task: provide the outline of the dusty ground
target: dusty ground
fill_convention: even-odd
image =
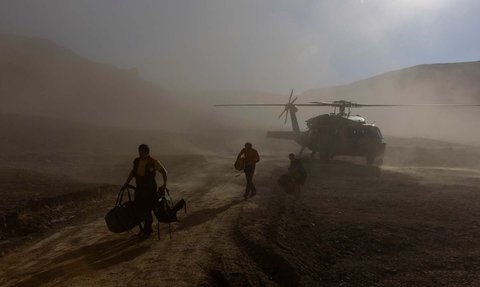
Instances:
[[[100,204],[98,210],[88,218],[57,229],[18,247],[0,259],[0,285],[5,286],[209,286],[407,286],[480,286],[480,242],[480,190],[478,186],[480,173],[474,169],[427,167],[405,167],[385,166],[380,169],[337,160],[329,164],[306,162],[309,177],[303,191],[297,195],[287,194],[277,186],[276,179],[285,169],[287,162],[283,157],[271,156],[263,159],[257,170],[256,181],[259,195],[247,201],[242,200],[244,178],[235,174],[231,169],[232,159],[227,157],[211,157],[171,172],[171,187],[174,199],[185,198],[188,202],[188,215],[181,214],[170,240],[166,225],[161,227],[161,239],[152,238],[141,242],[132,234],[110,234],[105,226],[103,216],[108,209],[108,204]]]

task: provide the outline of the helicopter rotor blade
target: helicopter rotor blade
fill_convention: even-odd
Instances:
[[[316,102],[311,102],[303,104],[295,104],[295,106],[326,106],[339,107],[341,106],[354,108],[359,107],[420,107],[467,107],[480,106],[480,104],[360,104],[349,102],[344,101],[336,102],[322,102],[314,101]],[[250,104],[218,104],[214,106],[281,106],[285,107],[285,104],[271,103],[262,103]],[[288,104],[293,104],[297,99],[299,97],[294,97],[296,98],[292,101]]]
[[[288,115],[290,110],[289,107],[297,98],[297,97],[292,101],[291,101],[293,94],[293,88],[292,90],[287,103],[285,106],[285,108],[279,116],[280,119],[285,113],[285,119],[284,124],[288,123],[287,122]]]
[[[309,103],[313,106],[330,106],[337,107],[341,106],[354,108],[361,107],[416,107],[414,106],[423,107],[461,107],[476,106],[480,106],[480,104],[360,104],[349,102],[340,103],[330,102],[311,102]]]
[[[480,106],[480,104],[401,104],[397,105],[391,104],[382,105],[364,104],[355,104],[350,107],[395,107],[399,106],[410,107],[416,106],[421,107],[467,107]],[[285,104],[217,104],[216,106],[285,106]],[[305,104],[295,104],[295,106],[340,106],[339,104],[315,102]]]
[[[218,105],[214,105],[217,106],[285,106],[285,104],[216,104]]]
[[[284,113],[288,111],[288,110],[286,107],[279,116],[278,118],[280,119],[283,115]]]
[[[315,106],[338,106],[338,105],[333,103],[319,102],[310,102],[310,104],[308,105]]]
[[[394,107],[398,106],[413,107],[417,106],[418,107],[465,107],[476,106],[480,106],[480,104],[396,104],[398,105],[392,104],[388,104],[384,105],[384,104],[379,105],[375,104],[356,104],[356,107]]]

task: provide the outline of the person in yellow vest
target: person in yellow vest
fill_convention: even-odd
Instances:
[[[237,157],[237,161],[242,155],[244,158],[244,171],[246,178],[246,190],[244,196],[245,200],[246,198],[256,196],[256,188],[253,182],[253,177],[255,170],[256,164],[260,159],[259,155],[257,150],[253,149],[251,143],[247,142],[244,147],[240,152]]]
[[[124,189],[128,185],[133,178],[135,178],[136,184],[135,197],[135,201],[144,220],[144,224],[140,231],[139,236],[144,239],[148,238],[153,231],[152,227],[153,221],[152,212],[155,201],[157,198],[156,194],[157,190],[157,184],[155,180],[156,171],[161,173],[163,180],[163,184],[160,188],[161,190],[165,190],[167,183],[167,171],[160,162],[149,155],[150,150],[147,144],[142,144],[138,147],[139,157],[134,159],[133,163],[133,167],[123,187]]]

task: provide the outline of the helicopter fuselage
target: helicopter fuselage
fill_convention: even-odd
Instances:
[[[318,153],[321,158],[330,159],[337,155],[356,156],[364,156],[368,163],[373,163],[377,158],[381,162],[385,150],[386,144],[381,132],[377,126],[365,123],[365,119],[359,116],[351,116],[335,114],[324,114],[310,119],[306,121],[308,130],[303,132],[295,129],[291,132],[269,132],[267,136],[277,138],[292,139],[302,146],[302,152],[305,147],[311,150],[314,155]],[[295,111],[290,116],[296,118]]]
[[[377,158],[379,163],[383,162],[383,157],[386,146],[385,142],[379,128],[372,124],[366,124],[365,119],[360,116],[350,116],[351,108],[370,107],[395,107],[420,106],[424,107],[428,106],[441,107],[480,107],[480,104],[359,104],[354,102],[342,100],[330,102],[315,102],[295,104],[297,97],[292,100],[293,92],[292,88],[287,104],[270,103],[270,104],[259,103],[251,104],[233,104],[215,105],[218,106],[281,106],[285,108],[280,115],[279,118],[285,114],[285,124],[290,113],[293,131],[270,131],[266,134],[269,137],[294,140],[301,146],[300,155],[302,154],[305,148],[309,148],[314,155],[318,153],[327,160],[337,155],[358,156],[365,156],[368,164],[372,164]],[[299,106],[320,107],[334,107],[334,113],[321,115],[307,120],[308,131],[301,131],[296,116]]]
[[[321,156],[330,158],[337,155],[358,156],[365,156],[370,163],[376,158],[383,157],[386,144],[379,128],[374,125],[366,124],[364,119],[359,116],[348,116],[348,117],[331,114],[317,116],[317,117],[307,120],[308,131],[302,133],[298,140],[299,144],[307,147],[314,152],[318,152]]]

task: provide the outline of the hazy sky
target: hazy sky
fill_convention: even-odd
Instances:
[[[142,76],[170,89],[245,89],[287,93],[293,86],[298,91],[361,79],[386,71],[424,63],[472,61],[480,60],[480,0],[340,0],[295,1],[281,0],[189,0],[154,1],[90,0],[79,1],[53,0],[0,0],[0,32],[48,38],[73,50],[84,57],[126,68],[137,67]]]

